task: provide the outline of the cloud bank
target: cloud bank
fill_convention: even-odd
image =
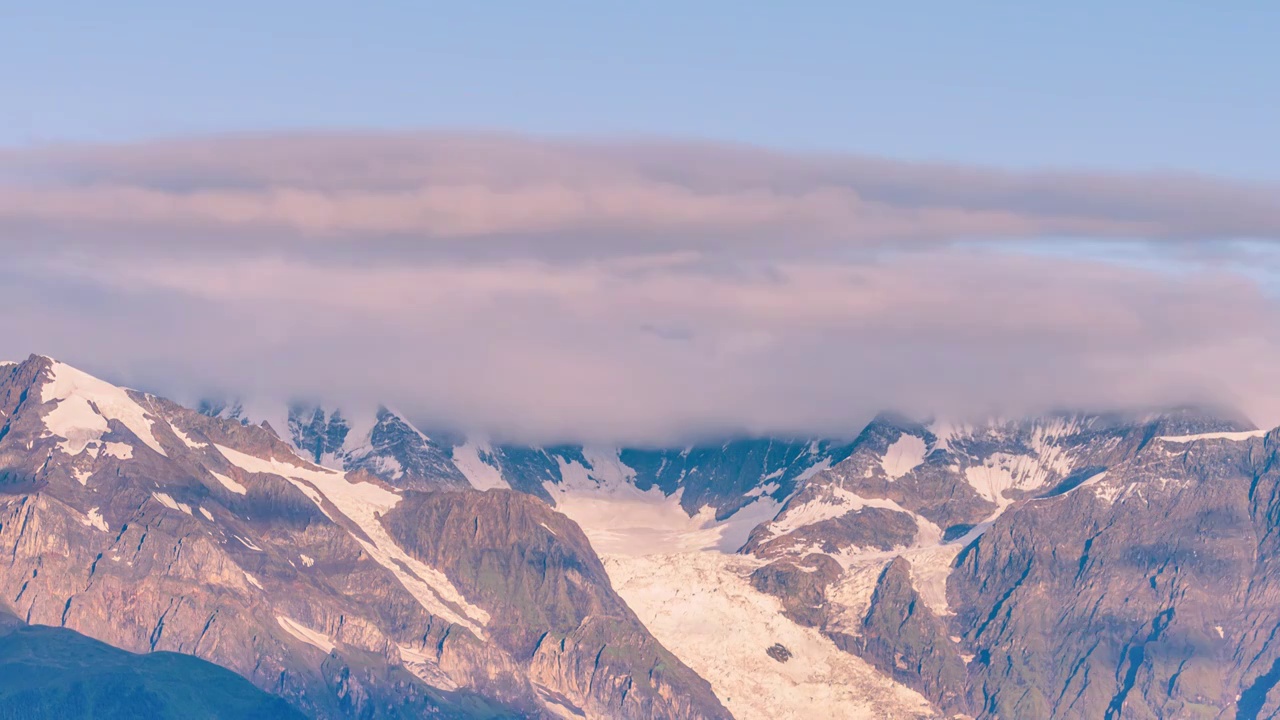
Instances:
[[[1280,315],[1268,284],[1269,242],[1280,238],[1280,206],[1275,189],[1179,175],[1124,176],[919,165],[874,158],[803,156],[696,143],[575,141],[460,134],[391,135],[292,135],[157,142],[131,146],[0,150],[0,239],[4,252],[0,350],[11,356],[43,351],[120,380],[189,400],[207,393],[359,404],[387,401],[429,426],[478,431],[516,440],[662,442],[729,434],[850,435],[880,408],[919,413],[1029,412],[1054,407],[1101,409],[1192,401],[1233,403],[1262,422],[1280,421],[1280,394],[1270,376],[1280,357]],[[1144,242],[1141,262],[1122,262],[1096,251],[1098,243]]]
[[[42,148],[0,152],[0,218],[10,223],[51,223],[66,227],[111,225],[133,229],[271,231],[334,239],[372,235],[411,236],[418,240],[539,235],[582,235],[585,242],[608,243],[610,233],[647,236],[677,234],[682,244],[728,244],[752,238],[769,243],[882,243],[899,240],[944,241],[966,238],[1021,238],[1046,235],[1203,239],[1280,237],[1280,209],[1276,189],[1173,174],[1121,176],[1063,172],[1022,173],[843,156],[794,156],[750,148],[659,142],[637,143],[573,142],[497,136],[437,135],[298,135],[175,141],[133,146]]]

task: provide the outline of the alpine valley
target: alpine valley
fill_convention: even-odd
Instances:
[[[738,438],[677,448],[527,447],[423,431],[388,407],[340,408],[297,405],[255,415],[236,402],[204,402],[194,409],[106,382],[44,356],[0,366],[0,614],[12,615],[0,637],[0,661],[13,672],[55,678],[37,691],[43,707],[75,709],[101,702],[92,685],[110,668],[116,705],[133,697],[160,708],[177,696],[205,717],[810,719],[817,718],[1267,718],[1280,713],[1280,431],[1265,432],[1231,412],[1191,409],[951,421],[882,415],[847,438]]]

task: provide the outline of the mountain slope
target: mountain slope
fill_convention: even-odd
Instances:
[[[493,716],[513,713],[536,716],[721,718],[728,716],[702,679],[664,652],[614,594],[588,544],[571,540],[574,526],[532,497],[507,492],[505,501],[476,501],[475,491],[439,494],[454,520],[438,549],[413,540],[404,527],[436,521],[416,492],[392,487],[363,472],[346,474],[311,465],[266,429],[200,414],[155,397],[116,388],[61,364],[36,356],[5,370],[0,386],[0,545],[14,549],[0,560],[0,587],[8,607],[31,623],[64,626],[130,651],[168,650],[198,656],[233,670],[317,717]],[[582,601],[557,604],[554,624],[528,607],[517,607],[472,577],[494,553],[526,557],[542,552],[545,563],[511,562],[503,569],[513,583],[574,586]],[[510,625],[527,634],[576,628],[578,643],[534,649],[516,641]],[[505,534],[489,536],[472,531],[478,525],[507,527]],[[621,651],[615,662],[598,663],[605,647]],[[518,514],[541,518],[538,524],[511,524]],[[609,683],[592,683],[593,672],[606,670]],[[662,658],[666,671],[655,674],[653,659]],[[557,530],[551,541],[542,523]]]
[[[974,708],[988,715],[1035,717],[1273,717],[1280,712],[1280,693],[1274,692],[1280,659],[1280,575],[1276,566],[1278,522],[1280,518],[1280,435],[1274,432],[1261,439],[1211,433],[1195,441],[1155,439],[1141,452],[1088,485],[1065,495],[1031,502],[999,521],[963,554],[948,591],[958,605],[953,627],[976,660],[969,666]]]
[[[0,599],[28,621],[69,627],[131,650],[175,650],[218,662],[316,716],[741,718],[987,718],[1270,717],[1280,713],[1280,590],[1274,565],[1280,534],[1280,440],[1231,415],[1191,410],[1105,415],[1072,413],[961,423],[879,416],[852,442],[749,440],[676,449],[496,446],[429,435],[386,408],[359,420],[311,407],[256,427],[237,409],[200,413],[104,383],[40,357],[0,371],[0,548]]]
[[[755,526],[774,517],[782,505],[765,491],[778,485],[774,478],[755,477],[754,489],[739,493],[750,502],[726,518],[709,502],[690,514],[682,503],[683,487],[668,496],[656,485],[641,490],[636,473],[615,453],[585,451],[580,459],[559,464],[560,478],[543,486],[560,511],[576,521],[601,557],[613,586],[659,641],[710,683],[717,696],[739,720],[803,720],[814,717],[871,718],[919,718],[936,716],[926,698],[883,675],[863,659],[841,650],[832,640],[785,617],[781,602],[751,585],[749,577],[760,561],[736,553]]]
[[[815,628],[897,680],[919,690],[944,711],[994,718],[1269,717],[1280,711],[1274,631],[1280,624],[1280,600],[1272,561],[1279,522],[1275,438],[1238,420],[1180,411],[1146,416],[1059,416],[961,427],[882,418],[864,430],[848,460],[812,477],[772,521],[755,529],[743,551],[765,562],[752,574],[755,586],[782,599],[790,618]]]

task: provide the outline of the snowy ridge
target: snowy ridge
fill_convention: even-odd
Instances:
[[[129,396],[127,391],[59,362],[52,362],[41,390],[41,403],[57,403],[45,416],[45,425],[50,434],[65,438],[58,447],[71,457],[80,454],[91,444],[98,444],[109,430],[108,420],[118,420],[143,443],[162,456],[167,455],[153,434],[154,418]]]
[[[1183,444],[1203,440],[1213,440],[1218,439],[1232,441],[1240,441],[1265,436],[1268,431],[1264,430],[1253,430],[1251,431],[1229,432],[1214,432],[1177,436],[1161,436],[1156,438],[1157,440],[1170,443]]]

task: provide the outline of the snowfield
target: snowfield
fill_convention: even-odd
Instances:
[[[710,683],[719,700],[740,720],[808,720],[812,718],[884,719],[932,716],[930,704],[919,694],[881,674],[861,658],[844,652],[815,629],[803,627],[784,617],[780,600],[752,588],[747,578],[760,561],[736,553],[756,525],[774,519],[782,505],[765,495],[720,523],[709,506],[691,518],[680,506],[680,492],[666,497],[656,488],[641,492],[630,482],[635,473],[613,456],[586,453],[591,470],[576,462],[560,463],[564,483],[544,485],[556,500],[557,509],[579,524],[602,559],[615,589],[653,634],[664,645]],[[785,664],[774,659],[765,650],[779,642],[793,654]]]
[[[885,719],[930,716],[930,705],[922,696],[880,674],[862,659],[842,651],[815,629],[802,627],[782,616],[781,602],[752,588],[746,578],[755,565],[749,558],[714,552],[693,552],[674,555],[608,556],[604,562],[616,589],[659,641],[709,682],[719,698],[736,718],[743,720],[810,720],[814,718]],[[793,654],[784,664],[766,654],[766,649],[779,642]]]

